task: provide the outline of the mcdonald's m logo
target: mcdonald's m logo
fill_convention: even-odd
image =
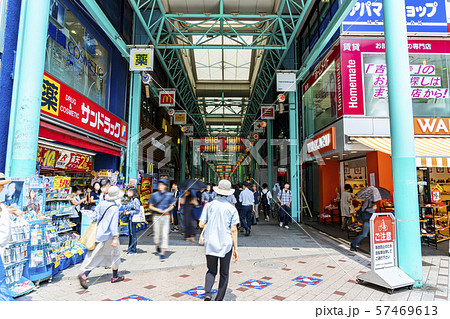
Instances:
[[[175,106],[175,91],[160,91],[159,94],[159,106],[162,107],[171,107]]]

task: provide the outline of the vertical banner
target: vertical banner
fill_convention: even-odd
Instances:
[[[342,89],[343,105],[343,114],[348,115],[364,115],[364,100],[362,74],[362,56],[359,43],[355,39],[349,40],[343,39],[341,42],[341,55],[342,83],[343,91]]]

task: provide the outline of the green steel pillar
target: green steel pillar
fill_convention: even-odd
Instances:
[[[299,152],[298,115],[297,92],[289,92],[289,121],[290,143],[290,177],[292,194],[291,213],[292,219],[298,221],[299,213],[299,171],[298,158]]]
[[[185,180],[186,168],[186,146],[187,140],[183,133],[183,137],[181,140],[181,160],[180,179],[180,184]]]
[[[141,96],[141,74],[137,71],[133,71],[131,75],[130,84],[129,111],[129,115],[128,122],[129,126],[128,133],[127,157],[126,178],[128,182],[131,179],[129,178],[138,179],[139,148],[140,120]]]
[[[273,150],[273,120],[267,120],[267,157],[268,179],[268,183],[269,189],[271,192],[274,186],[274,164],[273,157],[274,159]]]
[[[6,175],[10,177],[27,177],[35,174],[36,168],[41,102],[43,91],[43,85],[44,65],[45,61],[50,0],[23,0],[21,6],[19,31],[17,37],[17,45],[10,119],[6,160]],[[60,95],[60,99],[65,98]]]
[[[389,95],[390,128],[391,136],[394,196],[395,206],[395,215],[397,223],[398,266],[407,274],[416,281],[415,287],[421,287],[423,283],[422,260],[418,200],[417,177],[415,158],[414,129],[413,124],[413,112],[411,94],[409,60],[407,41],[406,17],[404,0],[391,1],[383,0],[387,71]]]
[[[250,154],[251,166],[251,182],[252,184],[256,183],[252,180],[254,179],[256,180],[255,176],[256,162],[255,164],[256,160],[256,159],[251,157],[251,156]]]

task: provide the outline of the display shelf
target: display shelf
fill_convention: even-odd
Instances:
[[[4,264],[4,268],[7,269],[20,264],[23,263],[25,264],[28,260],[28,258],[25,258],[19,261],[13,262],[6,264]]]
[[[51,198],[47,198],[46,200],[47,202],[58,201],[68,201],[74,199],[72,198],[67,198],[61,199],[55,198],[57,199]]]
[[[68,227],[70,228],[66,228],[62,230],[55,232],[58,234],[67,232],[72,230],[74,228],[72,227]]]

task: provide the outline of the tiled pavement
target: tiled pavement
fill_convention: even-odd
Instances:
[[[449,300],[448,290],[449,280],[449,258],[445,256],[427,256],[423,258],[424,266],[424,288],[411,290],[401,289],[390,295],[384,290],[373,286],[359,285],[355,281],[358,274],[369,271],[370,265],[370,257],[361,253],[349,253],[346,246],[305,225],[293,227],[289,230],[281,229],[275,225],[261,222],[253,228],[251,237],[239,236],[239,261],[231,266],[229,284],[225,300],[253,301],[282,301],[305,300],[325,301],[352,300],[399,300],[424,301],[433,300],[440,301]],[[147,236],[150,232],[140,232],[138,255],[128,257],[124,254],[120,270],[126,277],[126,282],[110,284],[110,272],[103,269],[96,269],[91,273],[89,290],[81,289],[75,277],[78,272],[78,266],[73,266],[54,277],[52,283],[42,283],[39,289],[17,300],[70,300],[74,301],[93,300],[115,300],[132,295],[138,295],[157,301],[177,300],[190,301],[199,301],[200,299],[184,294],[187,290],[204,285],[204,278],[206,270],[203,248],[194,244],[186,244],[182,239],[180,234],[171,234],[168,258],[164,263],[159,262],[159,258],[153,253],[152,236]],[[272,283],[265,288],[259,289],[239,285],[251,279]],[[315,285],[293,281],[298,276],[312,277],[323,280]],[[127,237],[120,239],[125,244]],[[122,245],[123,251],[127,247]]]

